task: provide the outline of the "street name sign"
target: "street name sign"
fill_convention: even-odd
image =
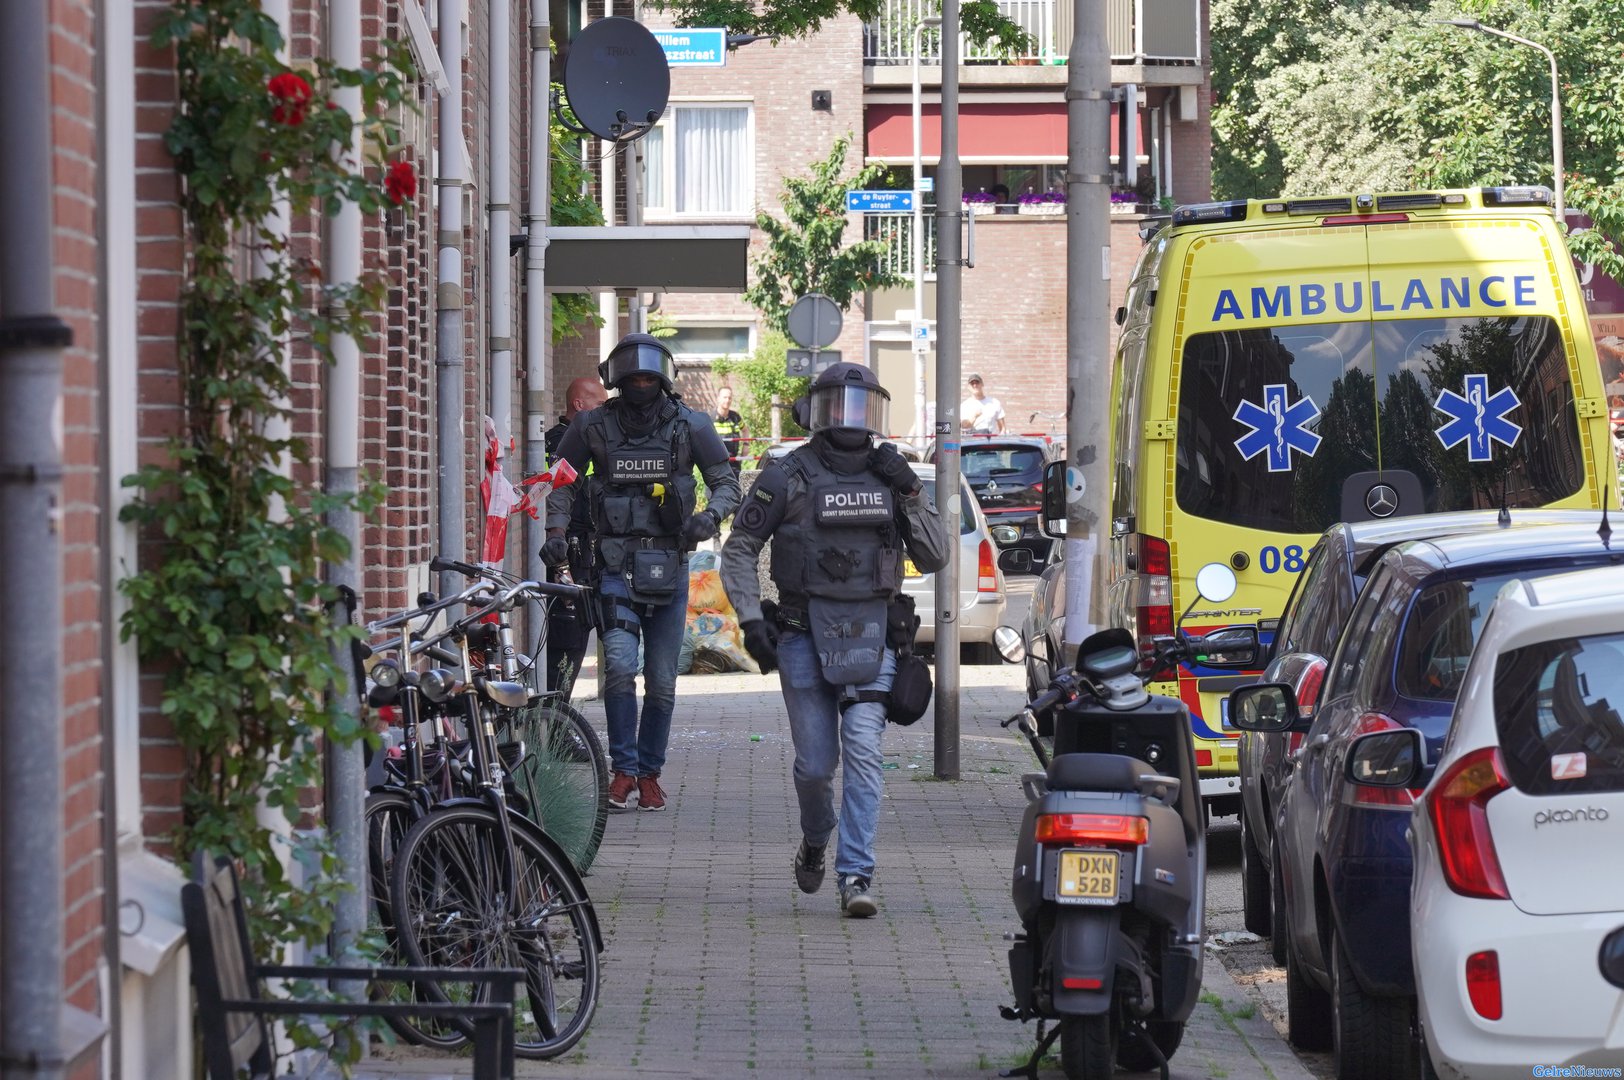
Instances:
[[[726,30],[721,28],[677,29],[653,29],[652,33],[662,47],[668,66],[725,67],[727,54]]]
[[[914,196],[912,192],[899,190],[853,190],[847,192],[846,199],[847,211],[859,213],[880,213],[911,212],[914,205]]]

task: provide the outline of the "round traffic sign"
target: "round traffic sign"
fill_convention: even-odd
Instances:
[[[811,293],[798,298],[788,313],[787,323],[789,335],[797,344],[807,349],[823,349],[834,343],[842,329],[843,319],[839,307],[825,294]]]

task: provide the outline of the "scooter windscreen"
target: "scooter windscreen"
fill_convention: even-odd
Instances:
[[[1097,679],[1105,679],[1131,672],[1137,665],[1139,658],[1131,634],[1123,628],[1110,628],[1089,636],[1078,646],[1076,666],[1079,670]]]

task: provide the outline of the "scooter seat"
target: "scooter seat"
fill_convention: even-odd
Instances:
[[[1047,771],[1048,790],[1074,791],[1138,792],[1140,776],[1155,773],[1155,769],[1139,759],[1123,755],[1092,753],[1068,753],[1052,758]]]

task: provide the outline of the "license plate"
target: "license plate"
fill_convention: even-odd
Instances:
[[[1060,900],[1083,903],[1113,903],[1118,897],[1120,853],[1112,851],[1086,850],[1068,850],[1060,852],[1056,894]]]
[[[915,578],[923,576],[915,564],[911,559],[904,559],[904,576],[910,578]]]

